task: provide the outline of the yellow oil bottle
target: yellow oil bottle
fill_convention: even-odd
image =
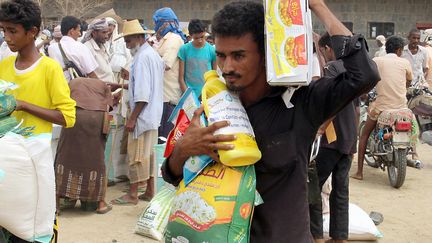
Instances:
[[[212,70],[204,74],[205,83],[202,92],[202,101],[205,113],[209,122],[209,125],[216,122],[226,120],[230,122],[230,126],[217,130],[214,134],[235,134],[237,138],[234,142],[224,142],[228,144],[234,144],[235,148],[232,150],[224,151],[222,150],[218,151],[221,162],[228,166],[242,166],[254,164],[261,158],[261,153],[257,145],[252,127],[250,123],[246,112],[240,101],[238,96],[229,92],[224,82],[219,77],[216,71]]]

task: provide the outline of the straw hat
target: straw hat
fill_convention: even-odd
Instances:
[[[132,35],[143,34],[153,34],[154,32],[155,31],[148,30],[144,30],[141,25],[137,19],[133,20],[124,22],[122,32],[117,39],[128,36]]]

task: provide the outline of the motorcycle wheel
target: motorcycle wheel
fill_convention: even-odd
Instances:
[[[366,150],[364,157],[365,160],[367,164],[371,167],[375,168],[379,168],[379,166],[375,159],[371,154],[370,152],[371,150],[372,142],[373,138],[371,133],[367,141]],[[362,134],[365,123],[366,122],[362,122],[359,127],[359,136]]]
[[[395,188],[399,188],[403,185],[405,178],[406,174],[407,160],[407,149],[395,149],[393,153],[393,160],[390,164],[387,169],[390,185]]]

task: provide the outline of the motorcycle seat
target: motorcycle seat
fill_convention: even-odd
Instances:
[[[402,108],[404,109],[394,109],[386,110],[381,113],[378,118],[378,124],[386,126],[392,126],[394,125],[396,121],[409,121],[413,120],[413,114],[411,110],[407,108]]]

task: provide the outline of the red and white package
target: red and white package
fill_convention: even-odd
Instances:
[[[175,127],[171,131],[168,137],[164,155],[165,158],[169,157],[174,149],[175,145],[177,142],[185,133],[190,124],[190,121],[187,116],[184,110],[182,108],[179,112],[179,113],[177,118]]]

